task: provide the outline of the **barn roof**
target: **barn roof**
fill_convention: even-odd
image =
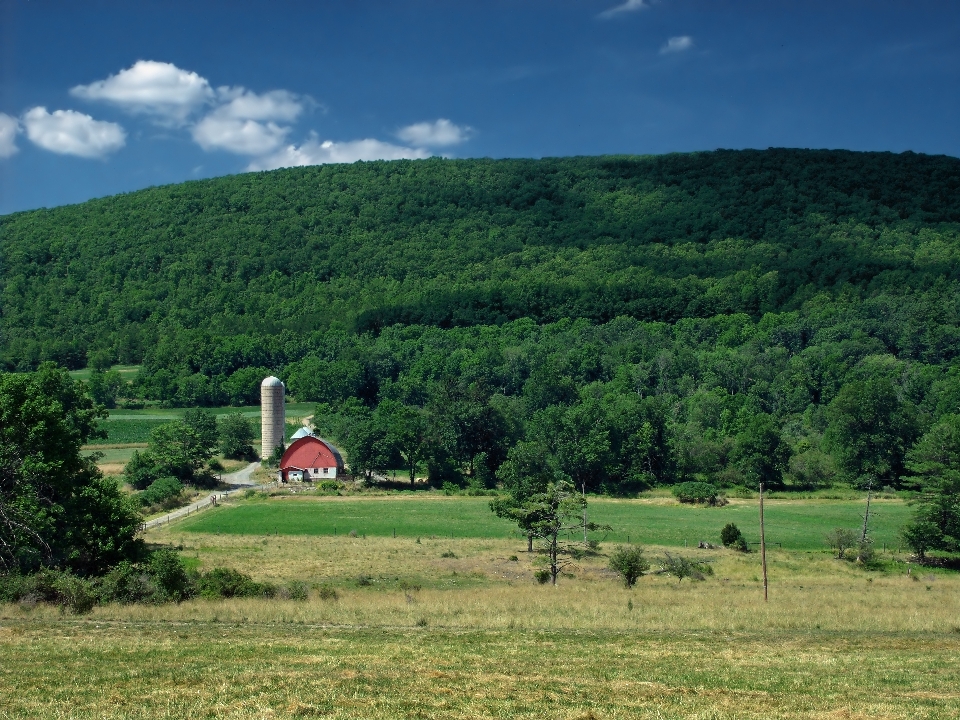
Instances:
[[[343,460],[339,451],[331,444],[312,435],[306,435],[293,441],[284,453],[280,462],[280,469],[287,469],[294,468],[299,469],[315,467],[332,467],[343,468]]]

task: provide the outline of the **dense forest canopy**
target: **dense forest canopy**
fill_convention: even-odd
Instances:
[[[950,298],[960,271],[960,159],[922,155],[773,149],[765,151],[725,151],[646,157],[607,157],[530,160],[444,160],[375,162],[278,170],[161,187],[61,208],[20,213],[0,218],[0,358],[9,369],[29,369],[46,359],[79,368],[97,351],[128,364],[149,360],[158,343],[184,346],[180,339],[253,338],[270,353],[280,332],[296,337],[330,328],[376,332],[395,324],[447,327],[499,324],[526,317],[540,324],[576,317],[600,324],[621,316],[672,323],[682,318],[795,310],[822,291],[864,299],[887,295]],[[272,357],[253,363],[275,365],[289,359]]]

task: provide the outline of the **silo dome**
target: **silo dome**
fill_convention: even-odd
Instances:
[[[276,387],[283,386],[282,381],[278,378],[274,376],[270,376],[262,380],[261,387]]]

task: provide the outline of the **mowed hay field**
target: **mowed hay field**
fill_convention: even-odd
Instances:
[[[299,578],[313,586],[307,601],[248,599],[186,602],[180,605],[97,607],[89,616],[75,617],[44,607],[0,607],[0,717],[367,718],[950,718],[960,717],[960,577],[951,573],[912,568],[910,573],[889,553],[881,570],[868,571],[817,550],[770,550],[770,602],[763,603],[758,554],[646,544],[653,565],[665,550],[709,562],[715,573],[700,583],[649,574],[632,590],[623,589],[605,565],[616,543],[604,543],[599,554],[576,563],[556,588],[535,584],[536,557],[526,553],[523,539],[506,537],[386,536],[196,532],[197,524],[175,524],[146,534],[150,542],[182,547],[188,561],[199,568],[232,567],[277,583]],[[325,499],[244,500],[196,518],[209,522],[253,506],[291,508],[329,502]],[[456,506],[473,498],[438,499],[452,525]],[[406,508],[407,498],[348,499],[352,502],[388,501]],[[322,598],[319,588],[335,588],[337,598]]]

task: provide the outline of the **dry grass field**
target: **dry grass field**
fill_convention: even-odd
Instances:
[[[605,565],[612,543],[572,567],[556,588],[534,583],[535,562],[519,539],[295,536],[192,533],[175,524],[147,534],[151,542],[180,546],[189,563],[205,569],[222,566],[243,570],[259,580],[305,580],[313,587],[306,601],[243,599],[187,602],[180,605],[100,607],[80,618],[46,607],[0,607],[0,718],[288,718],[311,717],[350,718],[938,718],[960,718],[960,576],[910,567],[887,555],[881,569],[866,570],[818,551],[770,551],[770,602],[763,603],[758,556],[727,551],[647,547],[654,569],[664,549],[708,561],[715,573],[700,583],[649,574],[632,590],[623,589]]]

